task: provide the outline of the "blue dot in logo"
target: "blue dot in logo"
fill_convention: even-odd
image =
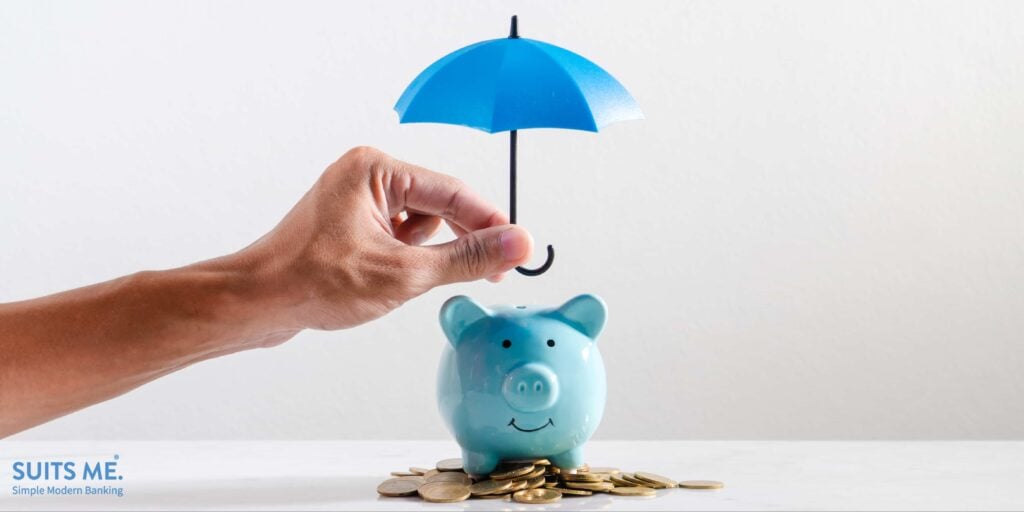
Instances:
[[[120,455],[116,454],[112,457],[116,460],[118,460]]]
[[[118,476],[118,480],[123,480],[123,476]]]

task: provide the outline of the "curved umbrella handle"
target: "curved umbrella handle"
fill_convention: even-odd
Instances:
[[[517,167],[516,163],[517,159],[517,130],[510,130],[510,200],[509,204],[510,224],[516,224],[517,214]],[[547,257],[545,263],[536,269],[531,269],[520,266],[516,268],[517,272],[526,276],[538,276],[546,272],[552,266],[554,259],[554,251],[552,245],[547,245]],[[513,24],[513,32],[515,29],[515,24]]]
[[[547,258],[544,264],[535,269],[530,269],[520,266],[516,267],[516,271],[523,275],[530,276],[537,276],[546,272],[551,266],[554,260],[554,252],[553,247],[549,244],[547,247]]]

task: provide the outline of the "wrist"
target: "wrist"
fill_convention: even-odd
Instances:
[[[278,283],[279,279],[264,265],[247,254],[238,253],[167,271],[168,278],[184,284],[181,305],[195,322],[204,325],[211,334],[210,357],[242,350],[276,345],[290,338],[303,329],[293,321],[291,312],[302,302]]]

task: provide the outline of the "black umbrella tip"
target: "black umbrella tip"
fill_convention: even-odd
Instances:
[[[518,24],[517,15],[513,15],[511,18],[511,26],[510,31],[509,38],[519,38],[518,29]]]

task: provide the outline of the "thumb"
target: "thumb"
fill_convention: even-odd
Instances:
[[[505,272],[529,260],[533,247],[532,237],[524,228],[514,225],[501,225],[470,232],[450,242],[426,248],[431,251],[438,270],[437,285],[476,280]]]

